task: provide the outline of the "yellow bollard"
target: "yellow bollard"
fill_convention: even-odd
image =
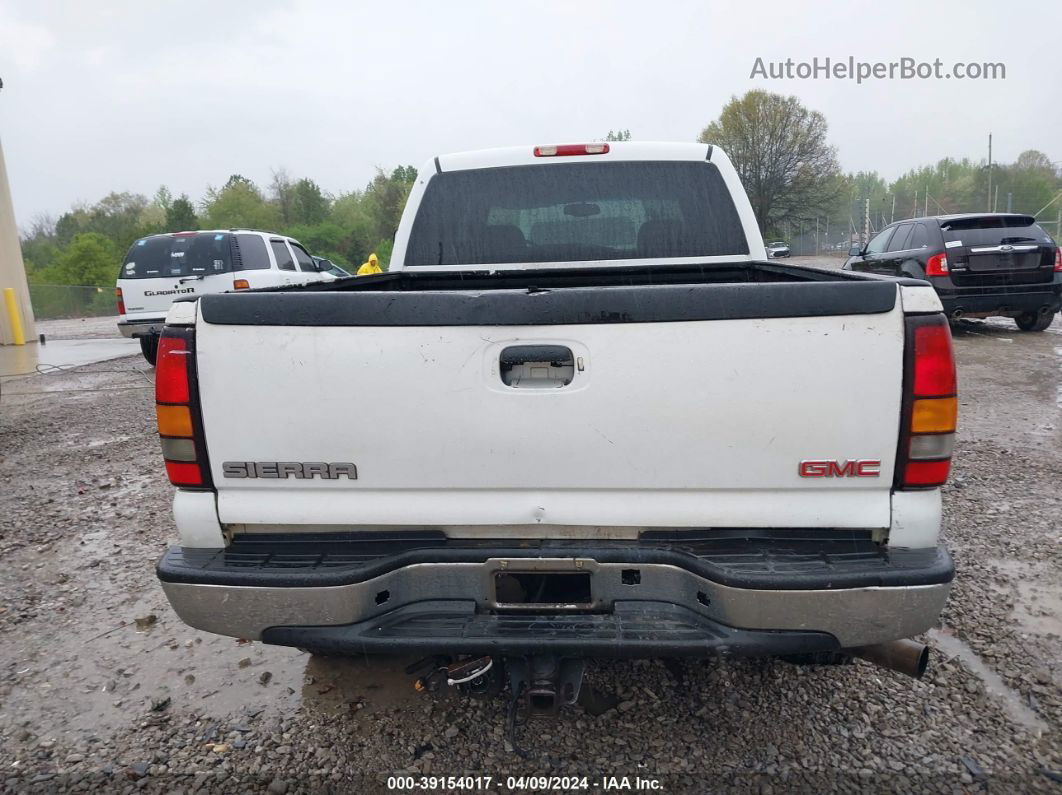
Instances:
[[[4,299],[9,319],[12,336],[13,344],[18,345],[25,345],[25,340],[24,333],[20,314],[15,292],[13,288],[8,287],[3,289],[4,295]]]

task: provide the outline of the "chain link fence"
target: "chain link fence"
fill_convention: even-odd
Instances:
[[[898,221],[927,216],[951,214],[957,212],[986,212],[976,205],[960,206],[957,210],[945,209],[930,192],[926,192],[915,206],[902,207],[894,203],[887,197],[880,198],[876,207],[873,201],[869,205],[864,201],[852,202],[851,211],[847,216],[824,215],[790,219],[778,223],[764,238],[766,244],[777,239],[789,243],[793,255],[846,256],[850,245],[864,243],[889,224]],[[1013,194],[1001,194],[996,211],[1021,213],[1034,215],[1038,224],[1057,242],[1062,242],[1062,193],[1045,207],[1036,207],[1034,202]]]
[[[30,284],[29,289],[31,303],[37,320],[65,319],[116,316],[117,312],[113,288],[85,286]]]

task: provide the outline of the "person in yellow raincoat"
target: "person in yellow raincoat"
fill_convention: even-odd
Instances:
[[[383,272],[381,267],[379,265],[377,256],[375,253],[371,253],[368,258],[368,260],[359,267],[356,273],[357,276],[365,275],[378,274]]]

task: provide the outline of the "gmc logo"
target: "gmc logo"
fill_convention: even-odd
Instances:
[[[881,460],[863,460],[846,460],[842,461],[828,460],[805,460],[800,462],[799,471],[800,476],[807,478],[830,477],[880,477]]]

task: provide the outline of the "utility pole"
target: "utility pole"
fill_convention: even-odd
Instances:
[[[870,200],[868,196],[865,201],[864,222],[864,229],[863,242],[864,246],[869,241],[870,221]]]
[[[995,190],[992,207],[992,211],[995,212],[997,211],[998,203],[998,197],[999,187],[998,182],[995,187]]]
[[[23,338],[34,342],[37,338],[24,263],[22,256],[2,149],[0,145],[0,293],[11,298],[0,303],[0,344],[16,344],[20,331]],[[2,307],[13,307],[13,312]],[[11,289],[10,293],[4,293],[4,289]],[[0,90],[4,85],[0,79]]]
[[[816,214],[815,223],[816,221],[815,240],[815,255],[818,256],[819,252],[819,219]]]
[[[929,198],[928,187],[928,183],[925,187],[925,203],[924,208],[923,217],[928,217],[928,202]]]
[[[1012,199],[1013,193],[1008,191],[1007,198],[1007,213],[1012,213]]]
[[[992,135],[990,132],[988,142],[988,192],[987,199],[989,207],[989,211],[991,210],[992,194]]]
[[[890,217],[890,223],[895,221],[895,216],[896,196],[893,192],[892,201],[892,207]]]

